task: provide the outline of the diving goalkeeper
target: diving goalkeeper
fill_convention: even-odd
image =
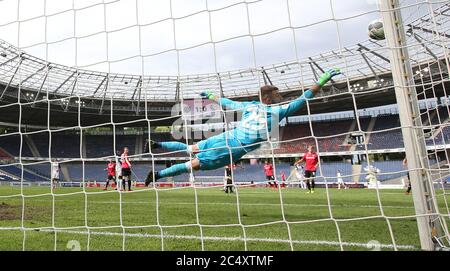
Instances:
[[[282,102],[282,97],[279,92],[277,87],[269,85],[264,86],[260,88],[260,92],[261,102],[254,101],[250,102],[237,102],[224,98],[218,98],[209,92],[204,92],[200,94],[203,97],[217,102],[224,108],[238,111],[242,111],[242,119],[238,126],[232,130],[220,134],[201,141],[194,145],[189,145],[179,142],[157,142],[151,141],[146,143],[145,152],[148,152],[151,146],[152,149],[163,148],[169,151],[185,151],[195,155],[193,159],[185,163],[177,164],[163,170],[156,172],[150,171],[145,180],[146,186],[155,181],[162,178],[171,177],[199,170],[211,170],[222,168],[228,164],[235,163],[239,160],[246,154],[259,148],[261,143],[267,140],[267,133],[271,132],[272,122],[274,120],[278,122],[289,116],[291,116],[303,107],[308,99],[312,98],[320,91],[323,86],[335,76],[340,74],[339,69],[330,69],[321,76],[318,82],[301,96],[288,104],[282,105],[274,105]]]

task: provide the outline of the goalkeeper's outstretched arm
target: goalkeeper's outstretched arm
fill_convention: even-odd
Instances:
[[[330,69],[325,72],[320,78],[318,82],[298,98],[288,104],[280,107],[280,120],[286,117],[290,116],[294,114],[304,106],[307,100],[312,98],[317,95],[317,93],[321,90],[324,85],[334,77],[341,74],[340,70],[335,68],[336,69]]]
[[[227,109],[235,110],[239,110],[244,109],[247,103],[245,102],[239,102],[233,101],[229,99],[225,98],[217,98],[211,91],[208,91],[200,93],[200,96],[216,102],[219,104],[223,107]]]

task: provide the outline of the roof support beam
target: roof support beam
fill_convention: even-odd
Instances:
[[[176,86],[175,98],[176,102],[180,101],[180,82],[178,77],[177,81]]]
[[[21,84],[25,83],[27,81],[40,72],[46,68],[50,66],[49,65],[48,63],[47,65],[45,65],[39,69],[34,73],[30,75],[26,78],[23,80],[22,80]]]
[[[50,69],[46,71],[44,78],[36,95],[34,102],[36,102],[40,94],[45,83],[48,76],[49,72]],[[34,107],[35,104],[31,105]]]
[[[313,73],[314,78],[317,82],[318,78],[319,78],[317,73],[312,64],[312,62],[309,62],[310,67]]]
[[[378,75],[375,71],[371,64],[370,63],[366,55],[364,54],[366,53],[361,52],[361,55],[364,60],[371,71],[376,79],[377,80],[379,80],[379,76]]]
[[[72,85],[72,90],[70,96],[74,96],[73,95],[75,91],[75,89],[77,85],[78,80],[78,76],[77,76],[74,81]]]
[[[0,94],[0,99],[1,101],[4,95],[8,89],[14,78],[18,71],[18,70],[20,67],[23,59],[21,58],[17,65],[14,73],[10,79],[8,83],[3,90],[1,96]]]
[[[62,84],[55,89],[53,93],[56,94],[70,79],[77,74],[77,71],[74,71]]]
[[[387,58],[376,52],[371,50],[363,45],[359,43],[357,44],[361,50],[362,49],[363,49],[376,56],[382,59],[388,63],[390,63],[390,60]]]
[[[103,93],[102,102],[99,110],[99,114],[102,114],[103,113],[103,109],[106,97],[106,95],[109,83],[109,76],[108,76],[104,78],[108,78],[107,79],[104,90],[103,89]]]
[[[219,85],[219,89],[220,97],[222,98],[226,97],[224,95],[222,82],[221,78],[220,73],[217,73],[217,76]]]
[[[411,29],[413,29],[420,30],[427,33],[436,34],[440,36],[443,36],[447,38],[450,38],[450,34],[442,33],[438,31],[434,31],[424,27],[417,26],[411,24],[407,25]]]
[[[274,85],[273,84],[265,69],[263,68],[265,67],[260,67],[262,68],[262,72],[265,85],[268,85],[268,81],[270,85]]]
[[[424,39],[420,36],[412,31],[408,32],[411,33],[413,36],[419,43],[429,54],[430,55],[438,61],[442,67],[447,67],[447,64],[445,62],[438,58],[438,57],[430,48],[426,46],[423,42]]]
[[[22,54],[18,54],[20,55],[17,55],[14,57],[10,59],[9,59],[6,61],[2,63],[0,63],[0,66],[2,66],[7,64],[22,56]]]
[[[75,91],[75,89],[77,85],[78,80],[78,76],[77,76],[74,81],[72,85],[72,90],[70,96],[74,96],[73,95]],[[67,113],[70,103],[70,97],[67,104],[66,105],[65,110]]]
[[[138,91],[140,84],[141,86],[142,80],[142,76],[140,76],[135,88],[135,89],[131,98],[131,100],[134,100],[135,96]]]
[[[142,93],[142,76],[140,76],[139,79],[138,84],[136,88],[138,92],[138,101],[136,111],[136,115],[138,115],[140,111],[141,91]]]
[[[110,74],[106,74],[106,75],[98,86],[93,93],[92,96],[96,96],[95,95],[102,86],[107,79],[109,75]]]

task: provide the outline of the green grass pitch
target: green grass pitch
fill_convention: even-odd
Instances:
[[[114,191],[104,192],[97,188],[88,188],[84,194],[82,188],[58,188],[53,198],[48,187],[23,187],[23,198],[19,187],[0,186],[0,250],[71,250],[75,242],[81,250],[259,250],[366,250],[376,249],[393,250],[392,235],[399,250],[420,250],[416,221],[414,215],[412,196],[405,195],[402,190],[381,190],[353,189],[347,190],[327,189],[316,189],[316,194],[309,194],[297,188],[274,190],[267,188],[239,188],[236,194],[226,194],[217,187],[195,189],[191,188],[147,190],[137,190],[133,192],[119,193]],[[445,209],[443,196],[439,196],[441,207]],[[366,244],[377,244],[371,247]]]

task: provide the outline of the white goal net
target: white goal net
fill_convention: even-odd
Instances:
[[[442,0],[381,0],[377,1],[299,0],[181,0],[159,1],[129,0],[1,0],[0,5],[0,250],[429,250],[449,248],[450,113],[449,78],[450,2]],[[199,153],[151,147],[146,151],[146,142],[177,142],[182,146],[192,145],[241,126],[242,108],[228,109],[199,95],[207,91],[216,97],[242,102],[263,102],[260,86],[275,85],[283,98],[276,106],[285,107],[315,85],[329,68],[340,68],[341,74],[334,77],[296,113],[267,127],[266,140],[227,169],[204,170],[206,166],[200,164],[201,170],[161,179],[145,187],[144,182],[150,169],[154,174],[195,159]],[[313,146],[318,156],[314,193],[307,193],[310,182],[303,167],[293,164],[304,156],[309,146]],[[372,40],[368,34],[368,25],[379,18],[383,21],[386,40]],[[266,162],[273,165],[273,179],[268,178],[264,168]],[[236,155],[236,146],[227,145],[230,156]],[[131,165],[128,178],[118,176],[126,175],[128,159]]]

